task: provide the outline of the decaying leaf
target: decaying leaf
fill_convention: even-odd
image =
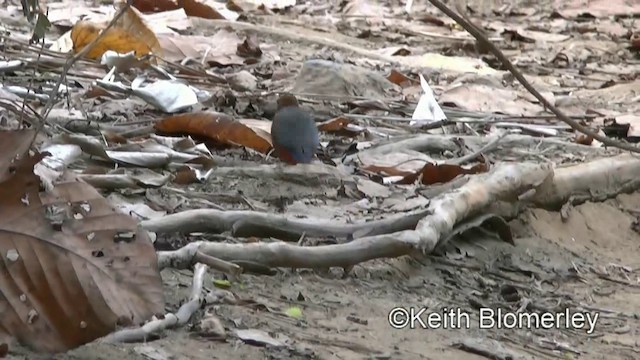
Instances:
[[[100,59],[105,52],[110,50],[123,54],[133,51],[138,56],[142,56],[151,53],[158,55],[162,55],[162,50],[155,34],[146,24],[138,11],[130,7],[125,13],[115,26],[107,30],[107,34],[86,54],[86,57],[92,59]],[[106,28],[106,24],[99,24],[87,21],[80,21],[74,25],[71,34],[71,38],[73,41],[73,48],[76,53],[80,52],[88,44],[97,37],[104,28]]]
[[[467,174],[475,174],[488,171],[488,170],[485,164],[477,164],[469,169],[465,169],[464,167],[458,165],[440,164],[436,164],[428,163],[418,172],[404,177],[398,184],[412,184],[419,178],[421,178],[421,183],[427,185],[449,182],[457,177],[457,176]]]
[[[26,152],[34,135],[34,131],[30,129],[24,129],[26,130],[10,131],[0,131],[0,182],[4,181],[11,173],[10,169],[16,157]]]
[[[170,0],[132,0],[132,6],[144,13],[158,12],[162,12],[174,10],[178,9],[180,7],[177,2]]]
[[[170,134],[187,134],[204,137],[215,141],[224,145],[234,145],[244,146],[265,154],[269,152],[272,146],[270,134],[263,129],[254,127],[250,127],[238,121],[223,113],[207,112],[197,112],[195,113],[183,114],[166,118],[156,124],[155,129],[163,133]]]
[[[341,116],[328,120],[318,125],[318,129],[321,131],[334,134],[341,136],[347,136],[352,137],[356,136],[364,131],[364,128],[363,128],[354,124],[353,125],[351,120],[343,116]]]
[[[16,165],[16,170],[0,185],[0,280],[2,284],[0,288],[0,328],[21,342],[39,351],[60,352],[82,345],[114,331],[117,327],[139,324],[164,311],[164,298],[161,280],[158,270],[156,254],[146,232],[139,229],[135,220],[125,214],[119,213],[92,187],[69,175],[49,193],[39,192],[40,181],[33,171],[34,165],[44,157],[43,153],[21,159]]]
[[[263,53],[260,48],[258,40],[256,34],[251,34],[240,44],[237,45],[237,54],[242,57],[249,58],[260,58]]]
[[[404,88],[415,85],[416,85],[420,84],[418,82],[410,78],[398,71],[394,70],[393,69],[387,77],[387,79],[391,82]]]

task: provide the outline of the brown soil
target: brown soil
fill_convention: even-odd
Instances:
[[[531,209],[511,224],[517,236],[515,247],[496,241],[485,241],[475,244],[473,256],[459,260],[431,257],[418,261],[406,258],[375,261],[357,266],[346,280],[341,277],[341,271],[319,272],[286,269],[273,276],[244,276],[241,282],[230,289],[243,298],[257,300],[261,307],[217,305],[214,310],[228,329],[240,326],[264,330],[276,338],[289,340],[292,346],[287,350],[248,345],[237,340],[215,341],[200,337],[188,328],[168,331],[161,339],[143,344],[112,345],[89,344],[57,358],[64,359],[149,359],[141,353],[154,349],[153,359],[433,359],[481,359],[485,358],[459,349],[456,345],[463,342],[497,340],[529,359],[562,358],[569,353],[550,349],[543,352],[535,339],[544,338],[580,352],[579,359],[637,359],[639,324],[636,312],[640,305],[637,268],[640,237],[632,228],[636,218],[627,211],[640,208],[640,194],[631,194],[601,203],[587,203],[573,208],[568,222],[563,223],[558,213]],[[508,292],[517,288],[518,298],[528,298],[533,306],[550,309],[557,305],[572,303],[602,310],[593,335],[578,329],[545,330],[541,329],[478,329],[473,316],[470,329],[393,329],[388,322],[388,313],[395,307],[458,308],[471,314],[477,314],[474,303],[501,307],[506,311],[515,311],[521,303],[507,301],[499,294]],[[163,273],[169,309],[175,310],[189,294],[191,273],[166,269]],[[298,305],[303,311],[303,319],[298,321],[277,312]],[[632,271],[622,271],[620,266],[628,266]],[[36,358],[30,354],[18,358]]]

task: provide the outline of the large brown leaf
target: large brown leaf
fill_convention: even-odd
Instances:
[[[139,230],[134,219],[115,210],[94,188],[69,175],[49,193],[40,193],[40,180],[33,172],[33,167],[43,156],[39,154],[14,162],[15,170],[0,186],[0,322],[0,333],[10,334],[22,343],[40,351],[55,352],[68,350],[108,334],[120,326],[142,323],[154,314],[164,312],[164,301],[156,254],[146,232]]]
[[[16,157],[23,154],[28,150],[33,138],[34,130],[29,129],[6,131],[4,130],[0,131],[0,183],[9,176],[9,169]]]

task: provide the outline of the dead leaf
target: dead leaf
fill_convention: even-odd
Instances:
[[[217,19],[234,21],[241,15],[230,9],[222,2],[211,0],[181,0],[179,1],[188,16],[198,17],[208,19]]]
[[[138,57],[152,53],[162,56],[163,54],[160,44],[155,34],[146,24],[141,15],[136,9],[129,7],[119,21],[112,28],[108,29],[104,37],[97,43],[93,47],[86,55],[87,58],[98,60],[106,51],[111,50],[123,54],[133,51]],[[100,24],[87,21],[78,21],[71,31],[71,38],[73,41],[73,49],[75,53],[79,52],[87,45],[97,37],[107,24]]]
[[[558,34],[547,32],[529,30],[522,28],[518,27],[514,28],[505,28],[499,27],[501,30],[501,35],[507,38],[511,41],[518,41],[528,43],[543,42],[548,43],[561,42],[571,38],[571,36],[563,34]]]
[[[390,74],[387,77],[388,80],[393,83],[403,88],[406,88],[412,86],[421,84],[418,81],[414,80],[399,72],[395,70],[392,70]]]
[[[240,44],[237,45],[237,55],[246,58],[260,58],[263,54],[260,48],[258,40],[256,34],[251,34]]]
[[[392,46],[394,47],[390,47],[379,49],[377,52],[383,55],[390,56],[407,56],[413,54],[410,50],[405,47],[401,46]]]
[[[174,175],[173,183],[182,185],[186,185],[196,183],[199,181],[198,177],[194,169],[190,167],[185,165],[178,168]]]
[[[64,182],[56,184],[51,193],[39,193],[40,180],[33,173],[33,166],[43,158],[43,153],[20,160],[15,173],[0,186],[0,251],[3,255],[0,274],[3,285],[0,307],[4,309],[0,324],[19,341],[39,351],[54,352],[66,351],[106,335],[118,327],[139,324],[149,319],[152,315],[164,313],[164,298],[162,284],[158,270],[156,253],[145,231],[139,230],[137,221],[116,211],[95,189],[68,174]]]
[[[23,129],[25,130],[0,131],[0,183],[6,179],[13,171],[10,169],[15,166],[13,163],[16,158],[26,153],[33,138],[34,132],[32,129]]]
[[[428,14],[418,14],[416,18],[417,21],[420,21],[428,24],[432,24],[438,26],[443,26],[447,24],[441,19],[432,15]]]
[[[354,137],[363,132],[365,128],[358,126],[351,123],[351,120],[343,116],[337,117],[318,124],[319,131],[336,134],[336,135]]]
[[[421,176],[421,184],[430,185],[438,183],[446,183],[456,178],[457,176],[467,174],[475,174],[488,171],[484,163],[475,165],[469,169],[466,169],[458,165],[438,164],[428,163],[418,172],[406,176],[396,184],[406,184],[404,185],[413,184]]]
[[[211,37],[207,38],[205,43],[208,51],[206,61],[211,65],[219,66],[238,65],[243,64],[244,60],[239,56],[237,54],[238,45],[242,43],[242,41],[236,33],[226,29],[221,29]]]
[[[263,129],[255,128],[250,127],[242,123],[223,113],[207,112],[197,112],[195,113],[183,114],[166,118],[154,125],[156,130],[166,134],[189,134],[208,138],[215,141],[220,144],[229,145],[244,146],[265,154],[269,152],[272,146],[270,134]]]
[[[132,6],[144,13],[164,12],[178,9],[180,6],[175,1],[171,0],[132,0]]]

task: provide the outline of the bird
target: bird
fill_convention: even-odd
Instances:
[[[317,149],[320,143],[318,130],[316,125],[310,114],[299,108],[297,99],[291,95],[286,94],[279,96],[277,103],[277,111],[273,119],[271,126],[271,132],[272,142],[275,154],[283,161],[291,165],[295,165],[300,163],[307,164],[313,161]]]

